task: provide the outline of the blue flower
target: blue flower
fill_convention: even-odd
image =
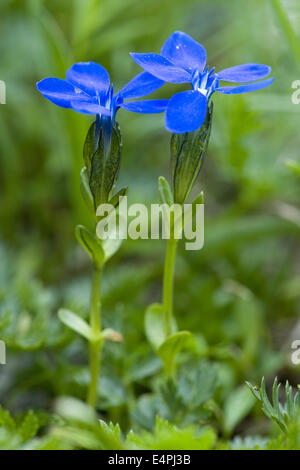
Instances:
[[[124,87],[118,93],[114,95],[109,75],[105,68],[98,64],[93,62],[81,62],[73,65],[66,73],[66,80],[55,78],[47,78],[38,82],[36,86],[43,96],[60,107],[72,109],[77,112],[87,114],[96,115],[102,122],[106,122],[110,127],[114,126],[116,113],[119,108],[127,108],[128,103],[124,103],[124,99],[140,98],[149,94],[161,87],[165,82],[146,72],[142,72],[134,78]],[[167,102],[167,100],[149,100],[144,107],[143,113],[157,113],[165,110]]]
[[[182,32],[174,32],[166,41],[161,50],[161,54],[147,53],[131,53],[132,59],[147,72],[161,80],[171,83],[190,83],[193,89],[175,94],[168,102],[166,109],[165,123],[167,130],[176,133],[192,132],[200,128],[205,119],[210,96],[216,91],[226,94],[237,94],[259,90],[272,84],[275,79],[272,78],[258,82],[256,81],[267,77],[271,71],[270,66],[253,63],[235,66],[215,73],[215,68],[206,67],[206,51],[204,47],[188,35]],[[220,81],[243,84],[239,86],[220,86]],[[134,111],[137,103],[128,103],[127,109]],[[144,112],[142,102],[139,112]]]

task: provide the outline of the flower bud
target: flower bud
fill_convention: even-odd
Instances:
[[[208,109],[206,119],[200,129],[190,133],[180,134],[173,134],[171,138],[171,152],[172,174],[174,201],[176,203],[183,204],[188,197],[202,166],[204,155],[207,149],[210,137],[212,121],[213,104],[211,104]]]
[[[111,130],[111,137],[108,143],[103,127],[98,128],[96,120],[91,126],[88,132],[84,146],[83,157],[85,162],[89,185],[92,194],[95,210],[101,203],[107,203],[111,197],[113,188],[116,182],[120,164],[122,148],[121,133],[117,122]]]

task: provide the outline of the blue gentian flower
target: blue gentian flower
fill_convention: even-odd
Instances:
[[[146,72],[142,72],[134,78],[116,94],[114,94],[109,75],[105,68],[98,64],[93,62],[81,62],[73,65],[66,73],[66,80],[55,78],[47,78],[38,82],[37,87],[44,97],[60,107],[66,108],[70,108],[77,112],[92,115],[96,115],[98,122],[105,128],[111,129],[114,126],[116,113],[119,108],[123,108],[127,109],[127,103],[124,103],[124,99],[140,98],[149,94],[161,87],[165,82],[157,78]],[[157,113],[163,111],[166,106],[167,100],[149,100],[143,110],[142,113]]]
[[[175,133],[182,133],[195,131],[204,123],[210,98],[215,91],[225,94],[239,94],[258,90],[273,84],[273,78],[258,82],[256,81],[266,77],[271,73],[271,67],[264,65],[251,63],[228,68],[219,72],[215,73],[215,68],[206,67],[206,49],[187,34],[179,31],[173,33],[166,41],[161,50],[161,54],[149,53],[131,53],[132,59],[147,72],[161,80],[171,83],[190,83],[193,89],[175,94],[166,104],[165,124],[168,131]],[[146,112],[147,102],[128,103],[127,109],[138,112]],[[220,81],[224,81],[243,85],[237,86],[220,86]]]

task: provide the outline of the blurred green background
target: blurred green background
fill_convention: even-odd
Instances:
[[[275,375],[294,384],[299,383],[299,367],[291,363],[291,341],[300,338],[299,307],[300,285],[300,192],[299,177],[286,163],[291,160],[299,163],[299,106],[291,104],[292,82],[300,78],[298,45],[291,42],[270,0],[184,0],[0,0],[0,79],[5,81],[7,89],[6,105],[0,105],[0,240],[0,338],[7,342],[7,366],[0,366],[0,403],[14,411],[30,407],[51,409],[53,397],[65,393],[84,398],[87,376],[85,344],[59,324],[56,313],[61,305],[86,316],[89,296],[90,263],[74,238],[74,224],[89,222],[79,189],[79,175],[82,165],[82,146],[90,121],[88,117],[54,106],[36,91],[35,82],[49,76],[64,78],[65,72],[74,62],[93,60],[107,68],[117,90],[141,70],[130,58],[129,52],[158,52],[164,40],[175,30],[183,30],[207,47],[208,64],[220,69],[247,62],[260,62],[272,65],[275,82],[270,88],[256,93],[238,96],[214,95],[213,131],[207,157],[197,183],[197,189],[204,189],[206,221],[204,250],[186,253],[182,243],[177,261],[175,300],[175,310],[180,328],[193,330],[198,340],[198,356],[217,363],[218,385],[215,399],[218,407],[226,406],[230,392],[248,380],[258,382],[263,374],[272,382]],[[105,348],[101,392],[101,409],[112,419],[120,419],[125,428],[130,421],[151,428],[145,416],[148,410],[145,399],[156,387],[154,375],[160,366],[145,338],[142,318],[147,305],[160,299],[164,249],[164,241],[127,241],[105,271],[103,304],[105,325],[120,330],[126,339],[123,345],[107,344]],[[118,115],[123,137],[124,149],[118,187],[129,186],[130,202],[158,202],[157,177],[163,175],[169,178],[169,135],[163,125],[163,116],[131,114],[121,110]],[[282,1],[287,16],[296,32],[300,25],[300,8],[294,1]],[[168,85],[154,94],[166,98],[180,87]],[[231,432],[237,423],[227,423],[215,412],[219,427]],[[261,422],[247,420],[247,428]]]

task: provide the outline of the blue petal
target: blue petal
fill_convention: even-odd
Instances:
[[[196,69],[200,72],[202,72],[205,66],[206,62],[206,51],[204,47],[196,41],[190,36],[180,31],[176,31],[166,41],[163,46],[161,50],[161,54],[172,62],[176,65],[187,68],[192,70]]]
[[[66,76],[66,80],[73,84],[76,87],[93,96],[98,92],[99,94],[103,93],[107,93],[110,84],[110,80],[109,75],[105,68],[98,64],[93,62],[80,62],[75,64],[67,71]]]
[[[274,82],[274,78],[271,78],[260,82],[249,84],[233,87],[220,87],[215,90],[220,92],[224,94],[238,94],[255,91],[265,88],[269,86]]]
[[[182,133],[195,131],[204,123],[207,111],[207,100],[205,96],[196,90],[189,90],[191,91],[186,91],[175,94],[169,101],[166,113],[165,125],[167,130],[174,133]]]
[[[165,82],[155,77],[147,72],[142,72],[131,80],[125,87],[123,87],[117,95],[122,97],[123,99],[127,99],[138,98],[143,97],[152,93],[162,86]]]
[[[98,104],[94,102],[89,102],[82,100],[77,100],[73,102],[71,102],[71,106],[74,111],[85,114],[96,115],[102,115],[111,116],[111,111]]]
[[[130,54],[134,61],[146,71],[163,81],[173,83],[183,83],[191,81],[191,74],[182,68],[176,67],[167,59],[158,54],[150,53],[146,54],[136,53],[132,53]]]
[[[165,111],[167,107],[169,100],[165,100],[164,99],[160,100],[143,100],[124,103],[120,104],[120,107],[127,110],[132,112],[148,114],[155,113],[160,113]]]
[[[83,100],[85,99],[89,101],[90,97],[84,93],[80,91],[77,92],[75,87],[71,84],[62,79],[50,77],[40,81],[36,84],[37,88],[43,95],[46,98],[55,104],[61,107],[66,108],[71,108],[71,101],[74,101],[78,99]]]
[[[251,64],[246,64],[233,67],[225,69],[221,71],[216,74],[219,79],[222,80],[235,83],[245,83],[262,79],[269,75],[272,69],[268,65],[257,64],[249,63]]]

